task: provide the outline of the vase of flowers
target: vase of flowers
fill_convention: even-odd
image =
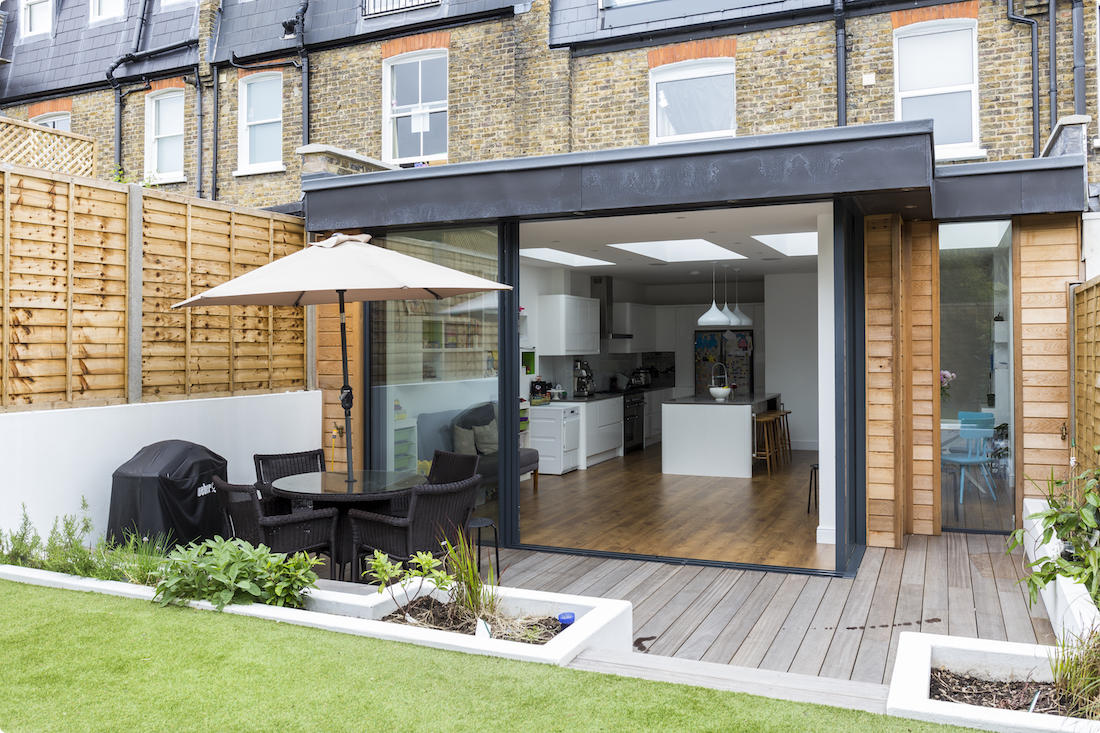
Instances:
[[[940,374],[940,392],[941,400],[945,399],[949,396],[950,384],[957,378],[957,374],[948,370],[941,369]]]

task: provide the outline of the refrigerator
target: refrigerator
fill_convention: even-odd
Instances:
[[[712,373],[721,375],[721,368],[715,369],[715,364],[720,362],[725,365],[728,384],[735,387],[729,398],[746,398],[754,393],[753,354],[753,330],[732,328],[721,330],[696,330],[694,337],[694,351],[695,395],[709,397],[708,389],[711,384]]]

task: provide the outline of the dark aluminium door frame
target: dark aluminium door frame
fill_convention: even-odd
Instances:
[[[500,544],[505,547],[610,558],[639,559],[686,564],[760,570],[775,570],[814,575],[854,575],[863,555],[866,531],[865,521],[865,404],[863,236],[863,216],[852,201],[838,199],[833,202],[833,269],[834,285],[836,464],[836,562],[834,571],[730,562],[528,544],[521,541],[519,522],[519,410],[498,410],[500,458],[498,462],[498,520]],[[498,405],[514,404],[519,391],[519,355],[518,340],[520,219],[498,219],[498,280],[513,287],[498,294]],[[364,441],[364,462],[371,468],[383,465],[376,438],[385,427],[381,409],[371,409],[371,305],[364,302],[363,317],[363,416],[369,432]],[[395,229],[371,229],[372,236],[382,238]]]

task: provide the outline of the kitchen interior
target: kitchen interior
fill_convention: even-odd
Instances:
[[[819,420],[823,422],[818,394],[818,359],[832,359],[831,345],[819,353],[818,280],[831,282],[831,205],[797,204],[745,209],[731,208],[521,223],[520,233],[519,339],[523,406],[521,445],[539,450],[539,484],[524,480],[520,489],[520,540],[526,544],[663,557],[832,570],[833,496],[820,496],[824,461],[819,459]],[[826,316],[831,334],[831,294]]]

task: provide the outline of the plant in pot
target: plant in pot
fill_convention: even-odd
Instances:
[[[1100,467],[1092,466],[1067,479],[1055,479],[1052,473],[1047,482],[1046,494],[1047,508],[1028,517],[1039,520],[1042,533],[1040,542],[1045,545],[1055,538],[1061,541],[1063,550],[1059,556],[1040,558],[1029,564],[1030,574],[1025,578],[1032,604],[1036,602],[1042,589],[1060,575],[1084,584],[1094,602],[1100,601],[1100,487]],[[1008,548],[1010,552],[1025,541],[1025,529],[1017,529],[1010,536]]]

